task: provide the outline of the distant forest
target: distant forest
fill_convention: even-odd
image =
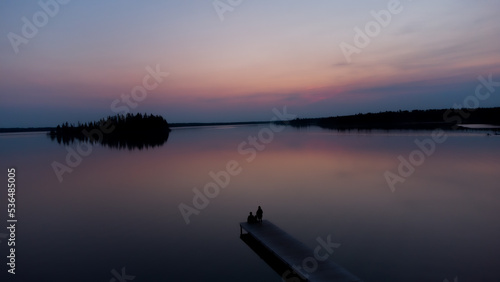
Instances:
[[[489,124],[500,125],[500,106],[493,108],[461,109],[418,110],[408,111],[389,111],[385,112],[321,118],[317,118],[295,119],[288,122],[289,125],[296,127],[313,126],[311,125],[319,126],[323,128],[343,130],[356,129],[433,129],[437,128],[448,129],[455,129],[461,124]]]
[[[457,129],[462,124],[485,124],[500,125],[500,107],[493,108],[459,109],[444,109],[401,111],[390,111],[375,113],[370,113],[342,116],[315,118],[299,118],[288,121],[277,121],[273,123],[296,127],[317,126],[328,129],[346,130],[357,129],[367,130],[372,129],[433,129],[437,128],[446,129]],[[52,139],[56,139],[61,143],[68,143],[77,140],[90,140],[83,133],[83,129],[90,133],[94,130],[100,130],[101,125],[108,124],[113,125],[115,129],[109,134],[105,134],[101,143],[120,147],[137,144],[160,145],[166,141],[171,127],[230,125],[259,124],[265,124],[270,122],[268,121],[213,123],[187,123],[169,124],[163,117],[143,114],[127,114],[126,116],[122,115],[113,116],[94,122],[74,125],[67,122],[56,127],[30,128],[0,128],[0,133],[9,132],[25,132],[48,131]],[[490,129],[495,131],[499,129]]]
[[[67,144],[74,142],[75,140],[101,144],[115,148],[140,149],[159,146],[163,145],[168,139],[169,134],[171,130],[167,121],[161,116],[142,114],[128,114],[126,115],[120,115],[110,116],[105,119],[97,121],[74,125],[67,122],[57,126],[49,132],[50,138],[60,143]]]

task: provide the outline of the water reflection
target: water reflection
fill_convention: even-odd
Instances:
[[[18,184],[20,231],[16,254],[22,267],[14,279],[0,275],[0,281],[110,281],[112,269],[126,268],[128,274],[136,276],[135,281],[280,281],[280,276],[241,239],[238,224],[258,205],[264,207],[266,217],[312,248],[317,245],[316,237],[331,235],[332,241],[342,244],[332,255],[331,259],[365,281],[441,281],[458,276],[460,281],[498,281],[500,260],[500,191],[497,186],[500,181],[500,137],[464,132],[452,134],[413,174],[392,193],[384,177],[384,171],[398,169],[398,155],[406,157],[417,148],[414,140],[428,138],[431,133],[426,131],[341,132],[311,128],[296,129],[289,127],[278,133],[252,161],[238,152],[238,145],[257,135],[264,126],[174,129],[168,140],[168,145],[148,150],[112,150],[104,146],[94,146],[92,153],[59,182],[51,166],[54,161],[64,163],[68,153],[67,148],[41,134],[0,134],[0,167],[15,167],[19,173]],[[212,179],[208,173],[223,170],[229,160],[236,160],[242,168],[241,174],[232,177],[229,184],[187,225],[179,211],[179,203],[192,204],[194,187],[201,189]],[[6,254],[7,246],[2,239],[0,251]],[[6,173],[1,173],[0,182],[7,183]],[[5,203],[7,193],[0,193],[0,199]]]
[[[64,135],[60,135],[48,133],[49,138],[53,141],[57,141],[59,144],[68,145],[74,144],[76,142],[87,142],[91,144],[100,144],[106,147],[123,150],[132,150],[136,149],[140,150],[154,148],[163,146],[167,142],[169,137],[169,133],[168,132],[164,134],[150,135],[146,137],[140,134],[130,134],[125,137],[116,135],[106,136],[106,138],[100,138],[99,142],[91,139],[83,135],[73,136]]]
[[[167,140],[171,130],[167,121],[161,116],[142,114],[138,113],[134,115],[130,113],[126,115],[117,115],[108,117],[95,122],[86,123],[75,125],[67,122],[60,125],[50,131],[49,135],[52,140],[57,140],[58,143],[68,145],[77,141],[89,142],[92,144],[99,143],[109,148],[127,149],[131,150],[136,149],[140,150],[162,146]]]

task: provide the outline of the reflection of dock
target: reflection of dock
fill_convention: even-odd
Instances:
[[[315,258],[315,252],[296,239],[291,236],[283,230],[267,220],[264,220],[262,224],[249,224],[245,222],[240,223],[240,233],[243,234],[243,229],[277,258],[283,262],[287,267],[293,270],[293,273],[283,273],[282,278],[292,278],[294,273],[310,281],[333,281],[352,282],[361,280],[340,266],[328,259],[321,261]],[[305,262],[306,269],[303,267]]]

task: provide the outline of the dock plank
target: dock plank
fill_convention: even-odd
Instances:
[[[279,227],[267,220],[263,220],[262,224],[258,223],[251,224],[244,222],[240,222],[240,228],[248,233],[279,258],[299,275],[310,281],[322,281],[355,282],[363,281],[339,265],[328,259],[321,261],[314,259],[317,263],[317,269],[307,271],[301,267],[305,258],[314,258],[314,252],[304,244],[290,235]]]

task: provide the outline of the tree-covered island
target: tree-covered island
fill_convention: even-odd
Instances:
[[[159,146],[163,145],[167,140],[171,130],[167,121],[161,115],[134,114],[121,115],[109,116],[98,121],[74,124],[64,123],[51,130],[49,133],[51,139],[64,144],[70,144],[76,140],[93,143],[97,143],[114,148],[140,149]]]

